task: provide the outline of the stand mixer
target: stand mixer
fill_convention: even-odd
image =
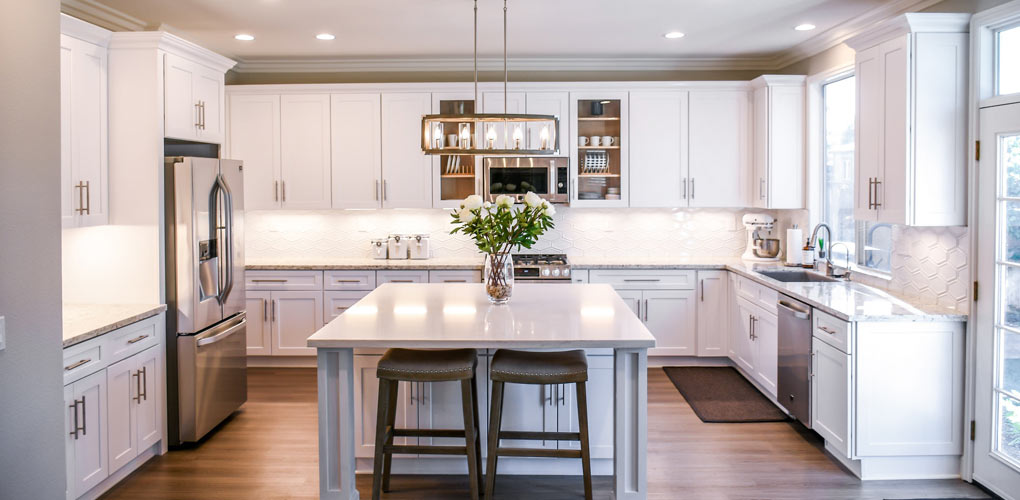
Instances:
[[[760,231],[771,232],[775,224],[775,220],[772,216],[765,214],[755,214],[745,214],[742,219],[743,224],[747,232],[747,242],[746,249],[741,258],[744,260],[755,261],[778,261],[780,250],[780,240],[776,238],[766,238],[761,236]]]

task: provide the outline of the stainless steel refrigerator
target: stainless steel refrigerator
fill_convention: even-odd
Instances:
[[[167,420],[170,445],[198,441],[240,407],[247,399],[243,229],[244,206],[243,193],[243,166],[240,161],[192,157],[167,157],[164,164],[165,182],[165,263],[167,314]]]

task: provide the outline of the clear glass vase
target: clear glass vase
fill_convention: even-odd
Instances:
[[[486,254],[484,271],[486,291],[490,302],[497,304],[504,304],[508,302],[512,296],[514,281],[514,275],[512,259],[510,253]]]

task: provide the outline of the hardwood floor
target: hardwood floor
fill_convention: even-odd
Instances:
[[[787,423],[709,424],[701,422],[659,368],[649,369],[649,498],[658,499],[887,499],[948,497],[988,498],[980,489],[960,480],[860,482],[821,451],[821,441],[811,432]],[[316,381],[314,369],[249,369],[249,401],[238,413],[197,447],[174,451],[152,460],[102,497],[109,499],[316,499],[318,491]],[[562,499],[583,497],[580,477],[529,477],[499,476],[495,498]],[[393,476],[393,491],[384,499],[467,498],[466,476]],[[595,477],[595,498],[610,498],[611,478]],[[358,476],[358,488],[363,498],[371,498],[371,476]]]

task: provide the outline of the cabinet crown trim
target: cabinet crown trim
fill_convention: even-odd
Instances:
[[[61,34],[65,35],[96,45],[104,47],[108,46],[112,36],[113,32],[74,17],[62,13],[60,17],[60,26]]]
[[[751,86],[754,88],[760,88],[768,86],[796,86],[800,87],[804,86],[807,78],[805,75],[762,75],[750,81]]]
[[[874,29],[851,38],[844,42],[853,50],[858,51],[872,47],[895,37],[910,33],[968,33],[971,15],[964,13],[907,13],[888,20],[880,24]]]
[[[112,34],[112,38],[109,45],[111,49],[154,49],[161,50],[181,56],[210,68],[224,73],[236,65],[236,61],[220,55],[194,43],[172,34],[160,31],[151,31],[149,32],[117,32]]]

